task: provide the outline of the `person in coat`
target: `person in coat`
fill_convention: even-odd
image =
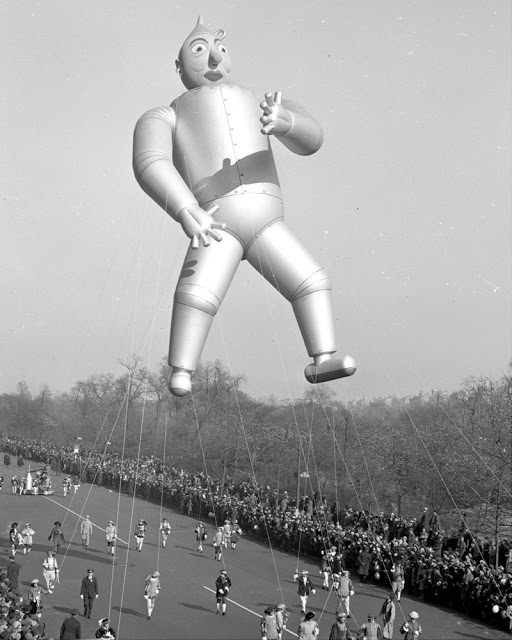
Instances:
[[[156,570],[150,574],[146,577],[145,581],[144,596],[147,602],[147,619],[150,620],[155,605],[156,599],[160,591],[161,586],[160,583],[160,572]]]
[[[31,581],[30,587],[28,591],[28,595],[29,613],[34,614],[41,615],[42,603],[42,595],[50,592],[39,585],[39,579],[36,578]]]
[[[227,570],[223,569],[220,574],[215,583],[216,591],[216,600],[217,616],[220,612],[223,616],[226,615],[226,599],[232,584],[231,580],[227,574]]]
[[[401,562],[397,562],[392,565],[390,572],[391,573],[392,587],[392,591],[395,593],[397,602],[400,602],[401,594],[404,587],[404,580],[405,576],[404,569]]]
[[[19,588],[19,574],[21,567],[21,565],[15,561],[15,558],[11,556],[9,559],[9,563],[7,566],[7,578],[11,587],[15,590]]]
[[[381,608],[380,613],[382,624],[382,634],[384,640],[392,640],[394,623],[396,611],[395,602],[395,595],[392,591],[386,598]]]
[[[422,629],[419,623],[419,615],[417,612],[413,611],[409,613],[409,620],[404,623],[400,628],[400,632],[403,636],[403,640],[417,640],[422,633]]]
[[[350,579],[350,574],[348,570],[344,570],[336,582],[336,587],[335,591],[338,603],[337,606],[337,613],[346,613],[347,618],[350,618],[350,599],[354,594],[354,590],[353,585]]]
[[[110,622],[109,618],[104,617],[98,621],[99,627],[95,633],[95,638],[110,640],[115,640],[116,636],[116,633],[113,627],[110,626]]]
[[[87,514],[85,520],[82,521],[80,529],[81,531],[81,536],[82,544],[87,550],[90,545],[90,539],[92,534],[93,528],[92,522],[90,520],[90,516]]]
[[[65,544],[64,536],[62,530],[62,526],[59,521],[55,521],[54,526],[51,531],[47,539],[52,542],[53,548],[53,553],[57,554],[61,544]]]
[[[373,557],[372,553],[368,549],[366,545],[365,545],[359,554],[357,561],[357,572],[362,582],[367,582]]]
[[[107,545],[107,554],[114,556],[115,552],[115,548],[117,537],[117,528],[112,520],[109,520],[105,530],[105,533]]]
[[[80,596],[83,601],[84,609],[84,617],[90,618],[93,606],[94,600],[99,597],[98,581],[94,575],[94,569],[87,569],[87,576],[82,579]]]
[[[136,542],[136,550],[140,552],[142,549],[146,531],[147,527],[147,522],[143,519],[139,519],[139,520],[135,528],[134,534]]]
[[[305,614],[304,620],[300,624],[297,632],[299,640],[316,640],[319,633],[319,628],[317,623],[313,619],[316,613],[310,611]]]
[[[341,612],[336,615],[336,622],[332,625],[331,630],[329,637],[329,640],[354,640],[346,621],[346,613]]]
[[[79,611],[76,609],[72,609],[70,612],[70,617],[65,619],[62,624],[60,631],[60,640],[81,640],[81,625],[77,617],[79,615]]]
[[[300,575],[297,576],[298,588],[298,593],[301,603],[301,609],[303,614],[306,614],[306,609],[308,598],[311,594],[315,594],[316,591],[308,575],[308,570],[303,570]]]
[[[260,621],[260,628],[261,636],[262,640],[279,640],[278,627],[276,613],[274,609],[270,607],[266,608],[262,617]]]
[[[287,623],[290,613],[287,609],[285,603],[280,603],[276,605],[276,619],[278,635],[278,640],[281,640],[283,633],[286,628]]]
[[[33,538],[35,531],[31,528],[30,523],[26,523],[24,528],[21,532],[22,537],[24,546],[23,551],[24,554],[30,553],[33,543]]]
[[[357,636],[357,640],[382,640],[382,630],[380,625],[376,621],[376,616],[369,614],[368,617],[368,621],[361,626],[358,632]]]

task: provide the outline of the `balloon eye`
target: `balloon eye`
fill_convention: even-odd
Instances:
[[[202,52],[206,50],[206,46],[203,44],[197,44],[192,47],[192,52],[197,53]]]
[[[223,45],[219,45],[218,48],[221,53],[226,54],[227,54],[227,48]]]

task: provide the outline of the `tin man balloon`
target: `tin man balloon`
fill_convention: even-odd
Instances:
[[[231,82],[231,56],[224,42],[225,31],[209,29],[200,19],[180,48],[176,67],[187,90],[169,105],[152,109],[141,116],[134,131],[133,164],[135,176],[142,189],[178,223],[191,241],[175,291],[171,325],[169,360],[172,371],[169,386],[175,396],[184,396],[191,392],[191,373],[196,369],[212,323],[241,260],[246,260],[272,284],[291,304],[308,353],[313,360],[305,369],[305,377],[312,384],[353,375],[357,366],[350,356],[336,357],[330,278],[284,223],[283,201],[270,141],[271,135],[295,154],[304,155],[316,153],[323,141],[323,133],[318,123],[303,107],[283,97],[279,91],[265,94],[262,102],[249,90]]]

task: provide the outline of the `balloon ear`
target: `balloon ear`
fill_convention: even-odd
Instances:
[[[180,74],[181,76],[181,70],[179,60],[175,60],[175,64],[176,72]]]

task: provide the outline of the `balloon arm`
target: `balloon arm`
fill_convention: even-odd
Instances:
[[[282,107],[287,110],[291,117],[291,125],[287,132],[282,134],[278,133],[274,134],[277,139],[286,147],[291,151],[299,155],[310,155],[318,151],[323,142],[323,132],[318,122],[302,107],[293,101],[286,99],[282,99]]]
[[[133,170],[138,183],[145,192],[174,219],[178,221],[179,214],[185,207],[198,206],[197,201],[190,189],[174,166],[172,157],[173,139],[176,117],[173,109],[169,107],[159,107],[144,113],[138,121],[135,128],[133,144]]]

